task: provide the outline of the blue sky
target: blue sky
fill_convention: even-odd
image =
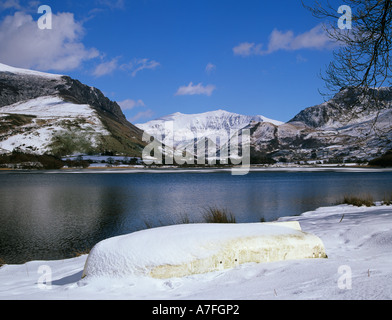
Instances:
[[[299,0],[264,1],[258,0],[150,0],[32,1],[5,0],[0,2],[0,62],[14,66],[68,75],[103,91],[109,98],[118,102],[129,120],[134,123],[143,122],[175,112],[196,113],[220,109],[248,115],[261,115],[281,121],[288,121],[303,109],[325,101],[318,90],[324,90],[324,84],[319,75],[332,58],[333,47],[321,29],[321,21],[315,18],[304,8]],[[37,27],[37,22],[42,15],[37,13],[39,5],[50,5],[52,12],[52,29],[42,30]],[[342,3],[336,1],[336,9]]]

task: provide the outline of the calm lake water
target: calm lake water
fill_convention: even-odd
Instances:
[[[297,215],[322,206],[333,205],[345,195],[372,194],[376,200],[382,200],[385,194],[392,194],[392,172],[252,172],[244,176],[232,176],[230,172],[158,173],[126,173],[119,171],[115,173],[106,173],[12,172],[0,172],[0,258],[7,263],[21,263],[32,260],[48,260],[68,258],[87,250],[103,239],[144,229],[148,226],[157,226],[184,222],[184,216],[195,222],[202,222],[202,209],[211,206],[228,209],[235,215],[237,222],[258,222],[262,219],[271,221],[283,216]]]

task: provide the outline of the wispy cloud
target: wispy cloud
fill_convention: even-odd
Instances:
[[[153,70],[160,66],[160,63],[154,60],[153,60],[145,58],[141,59],[134,59],[130,62],[121,66],[122,69],[131,71],[131,73],[132,77],[136,77],[137,73],[143,70],[148,69]]]
[[[11,9],[20,10],[22,9],[22,5],[21,7],[19,0],[7,0],[3,1],[0,1],[0,10],[4,9]]]
[[[256,55],[260,55],[264,52],[260,49],[262,49],[262,44],[257,44],[257,45],[254,43],[244,42],[233,48],[233,51],[234,55],[246,57],[247,56]]]
[[[137,107],[144,107],[146,106],[144,102],[141,99],[137,100],[130,99],[126,99],[126,100],[118,102],[117,102],[119,106],[120,106],[122,110],[131,110]]]
[[[188,86],[181,86],[177,91],[175,95],[177,96],[188,95],[204,95],[211,96],[213,92],[216,88],[214,85],[211,85],[203,86],[202,83],[195,85],[194,86],[192,82],[190,82]]]
[[[106,62],[103,62],[96,66],[95,70],[93,71],[93,75],[97,77],[99,77],[113,73],[117,68],[118,70],[118,58],[115,58],[110,61]]]
[[[153,117],[154,116],[154,112],[150,109],[147,109],[149,110],[139,112],[134,116],[128,119],[129,122],[134,123],[139,120],[142,119],[149,119]]]
[[[96,0],[96,2],[97,4],[105,6],[111,9],[124,9],[125,7],[125,0],[114,0],[116,1],[110,0]]]
[[[147,107],[143,100],[140,99],[136,100],[130,99],[125,99],[127,100],[119,101],[117,102],[123,111],[128,111],[133,110],[140,107],[144,109],[144,110],[138,112],[129,118],[128,119],[131,123],[135,123],[137,121],[141,119],[148,119],[154,116],[154,111],[150,109],[146,109]]]
[[[205,69],[205,72],[208,74],[210,74],[216,70],[216,65],[212,64],[213,63],[208,63]]]
[[[147,69],[153,70],[160,66],[160,63],[154,60],[149,59],[145,58],[141,59],[134,59],[127,63],[119,64],[119,59],[118,57],[109,61],[105,61],[97,65],[92,73],[97,77],[101,77],[112,73],[118,70],[128,72],[130,72],[131,76],[134,77],[141,71]]]
[[[270,35],[268,45],[265,50],[263,44],[259,44],[247,42],[244,42],[233,48],[234,55],[245,57],[255,55],[265,55],[273,53],[280,50],[291,51],[295,51],[303,49],[316,49],[320,50],[325,49],[330,49],[334,47],[334,45],[327,35],[322,24],[320,24],[310,30],[297,35],[291,30],[284,32],[274,29]]]
[[[297,54],[296,58],[296,62],[299,63],[303,63],[307,62],[307,59],[301,55],[299,54]]]

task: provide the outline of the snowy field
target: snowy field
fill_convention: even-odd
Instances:
[[[322,239],[329,259],[311,259],[273,262],[260,264],[250,263],[226,270],[180,278],[162,279],[155,279],[144,276],[131,276],[123,278],[103,277],[88,277],[81,279],[87,255],[67,260],[55,261],[40,261],[30,262],[23,265],[5,265],[0,268],[0,299],[30,299],[67,300],[100,299],[177,300],[181,299],[196,300],[295,299],[348,299],[352,300],[365,299],[388,300],[392,298],[392,207],[388,206],[364,207],[360,208],[344,205],[320,208],[314,211],[304,213],[300,216],[282,218],[278,221],[299,221],[303,231],[312,233]]]

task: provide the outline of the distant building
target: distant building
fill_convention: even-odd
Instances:
[[[5,154],[10,153],[10,151],[5,149],[0,148],[0,154]]]

